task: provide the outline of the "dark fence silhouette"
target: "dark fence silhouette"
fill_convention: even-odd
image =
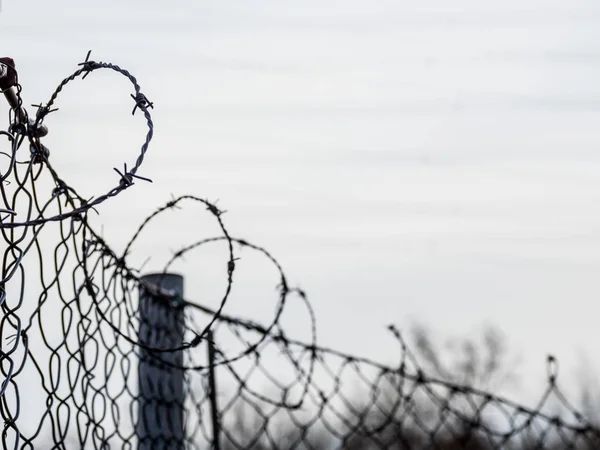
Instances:
[[[397,330],[390,326],[390,341],[397,344],[398,363],[390,366],[317,346],[313,311],[303,292],[290,286],[279,263],[267,250],[229,235],[220,209],[208,200],[192,196],[176,197],[150,215],[139,227],[122,253],[116,253],[89,222],[95,207],[142,181],[150,181],[138,174],[152,137],[151,103],[144,95],[135,77],[114,64],[92,61],[89,54],[74,73],[61,82],[46,104],[36,106],[35,116],[28,116],[20,98],[21,89],[12,60],[4,59],[1,86],[12,105],[7,131],[1,131],[0,163],[0,229],[3,237],[0,300],[3,314],[0,323],[2,383],[0,389],[0,413],[3,420],[2,449],[205,449],[475,449],[600,449],[600,431],[569,405],[556,384],[556,360],[548,359],[548,382],[536,407],[529,409],[492,393],[427,376]],[[52,150],[40,143],[46,132],[44,121],[54,110],[61,91],[73,82],[89,81],[97,70],[111,71],[132,82],[132,115],[142,116],[148,128],[136,161],[117,172],[113,189],[86,199],[52,166]],[[177,251],[161,273],[146,278],[128,264],[129,249],[156,217],[187,204],[199,207],[217,221],[222,235],[199,240]],[[233,286],[237,256],[241,248],[259,253],[279,270],[278,299],[271,322],[264,325],[222,313]],[[214,310],[167,285],[172,264],[190,252],[212,244],[221,245],[227,253],[226,273],[227,287]],[[310,316],[311,339],[305,343],[293,339],[286,333],[281,318],[290,298],[304,303]]]

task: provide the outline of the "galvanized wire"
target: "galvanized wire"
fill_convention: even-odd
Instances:
[[[536,407],[530,409],[494,394],[427,375],[410,351],[401,334],[392,326],[390,332],[398,346],[398,363],[392,366],[317,346],[315,316],[303,290],[290,286],[282,267],[268,250],[230,235],[223,220],[223,212],[212,202],[194,195],[175,198],[156,210],[138,227],[122,254],[115,251],[91,224],[88,215],[95,207],[147,178],[138,175],[153,135],[152,105],[132,74],[114,64],[90,60],[90,53],[72,74],[62,81],[45,105],[37,105],[35,120],[23,123],[12,110],[6,131],[0,131],[2,163],[0,167],[0,229],[4,243],[0,287],[0,365],[2,372],[0,411],[3,420],[2,449],[134,449],[141,443],[137,431],[143,407],[175,430],[179,419],[162,414],[161,405],[180,410],[185,434],[183,441],[173,436],[143,436],[150,448],[283,449],[537,449],[600,449],[600,431],[571,406],[557,385],[556,360],[548,359],[548,382]],[[96,70],[109,70],[131,81],[134,115],[139,108],[148,128],[137,157],[129,170],[125,164],[111,190],[86,200],[51,165],[53,151],[44,147],[35,131],[53,110],[63,89],[77,79],[84,80]],[[144,281],[128,261],[131,247],[154,219],[186,204],[198,206],[214,219],[221,235],[199,239],[180,249],[165,263],[164,274],[183,256],[209,245],[224,245],[226,286],[214,309],[206,302],[194,301]],[[271,320],[265,324],[223,313],[231,294],[238,256],[244,248],[260,254],[278,270],[277,299]],[[308,341],[291,338],[282,319],[289,303],[305,305],[307,319]],[[143,398],[138,387],[139,360],[161,372],[160,384],[151,386],[152,398]],[[186,393],[183,402],[173,395],[181,388]],[[183,386],[177,385],[176,373],[183,373]],[[19,99],[22,88],[17,82],[15,86]],[[140,291],[148,300],[139,302]]]

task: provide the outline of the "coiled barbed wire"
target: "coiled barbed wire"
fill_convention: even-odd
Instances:
[[[282,266],[267,249],[231,235],[224,223],[223,212],[212,201],[189,195],[174,198],[149,215],[134,233],[122,253],[116,252],[92,225],[87,214],[97,206],[133,186],[136,179],[151,181],[138,174],[153,136],[152,104],[142,92],[136,78],[118,65],[90,60],[90,52],[76,71],[61,82],[45,105],[38,105],[34,120],[20,115],[22,86],[16,80],[17,107],[9,113],[9,127],[0,133],[8,145],[0,169],[0,229],[4,243],[0,287],[0,304],[3,314],[0,324],[0,414],[3,420],[2,449],[214,448],[219,449],[462,449],[600,449],[600,430],[571,406],[557,385],[556,360],[548,359],[548,384],[535,408],[527,408],[492,393],[427,375],[397,329],[389,327],[400,349],[397,367],[318,346],[315,315],[303,290],[290,286]],[[51,166],[52,152],[42,145],[39,131],[49,113],[53,113],[60,93],[70,83],[104,68],[127,78],[132,83],[133,115],[142,110],[148,130],[132,169],[117,170],[119,181],[107,192],[86,200]],[[185,204],[199,206],[215,220],[222,235],[200,239],[175,251],[154,284],[149,284],[128,261],[131,248],[154,219]],[[271,320],[265,324],[224,313],[233,288],[238,250],[244,248],[257,252],[274,266],[278,275],[277,299]],[[160,277],[167,277],[174,263],[186,255],[218,242],[226,245],[226,287],[215,308],[163,288]],[[307,309],[309,338],[307,342],[291,337],[283,322],[287,304],[297,300]],[[167,421],[168,436],[140,436],[137,430],[144,414]],[[161,386],[139,378],[138,369],[143,364],[161,374]],[[182,424],[158,411],[161,407],[181,412]],[[547,412],[552,400],[562,408],[556,415]],[[152,337],[149,343],[140,339],[142,328]],[[30,145],[29,156],[19,152],[25,141]],[[142,392],[141,383],[150,383],[151,390]],[[183,388],[185,398],[171,395]],[[162,325],[150,320],[160,315]],[[183,425],[183,437],[176,432]]]

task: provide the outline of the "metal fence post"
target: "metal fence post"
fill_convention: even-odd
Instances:
[[[209,395],[211,410],[211,414],[213,437],[212,450],[221,450],[220,441],[220,430],[219,413],[217,399],[215,368],[215,348],[212,331],[207,332],[208,359],[209,363]]]
[[[155,450],[160,449],[179,450],[185,447],[183,412],[185,398],[184,393],[184,370],[176,367],[183,367],[183,355],[182,351],[155,353],[140,348],[139,353],[138,378],[139,387],[138,408],[138,419],[136,424],[136,432],[138,439],[138,450]],[[140,291],[139,314],[140,322],[138,337],[139,343],[156,348],[173,348],[182,345],[184,331],[183,302],[152,294],[142,287]],[[142,282],[161,289],[171,291],[178,299],[183,299],[183,277],[179,275],[159,273],[142,276]]]

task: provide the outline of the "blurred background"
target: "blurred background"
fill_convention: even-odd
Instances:
[[[26,104],[46,102],[60,80],[72,72],[91,48],[93,60],[111,62],[132,71],[154,106],[155,137],[139,175],[151,178],[101,206],[96,221],[109,244],[121,250],[144,217],[174,196],[189,193],[218,202],[231,235],[265,246],[281,261],[292,283],[305,289],[316,311],[319,344],[389,362],[397,360],[397,347],[384,327],[394,322],[402,331],[422,323],[440,343],[454,336],[472,337],[489,325],[503,331],[509,349],[519,356],[522,400],[546,378],[545,358],[549,352],[559,358],[562,382],[576,386],[581,373],[597,368],[600,254],[600,132],[600,5],[594,1],[505,0],[501,2],[422,0],[270,1],[145,1],[3,0],[0,15],[1,54],[15,58]],[[58,110],[45,120],[51,132],[45,140],[54,165],[84,197],[108,190],[118,178],[112,169],[134,160],[144,139],[144,120],[131,114],[130,86],[119,77],[96,73],[61,93]],[[202,210],[181,212],[155,224],[136,246],[130,260],[147,271],[159,270],[180,245],[219,230]],[[225,311],[265,321],[273,314],[275,273],[241,253],[238,293]],[[216,249],[192,256],[175,268],[186,278],[185,297],[215,306],[224,287],[222,267],[227,255]],[[309,334],[308,323],[291,314],[287,325],[301,337]],[[1,120],[7,121],[8,107],[0,105]]]

